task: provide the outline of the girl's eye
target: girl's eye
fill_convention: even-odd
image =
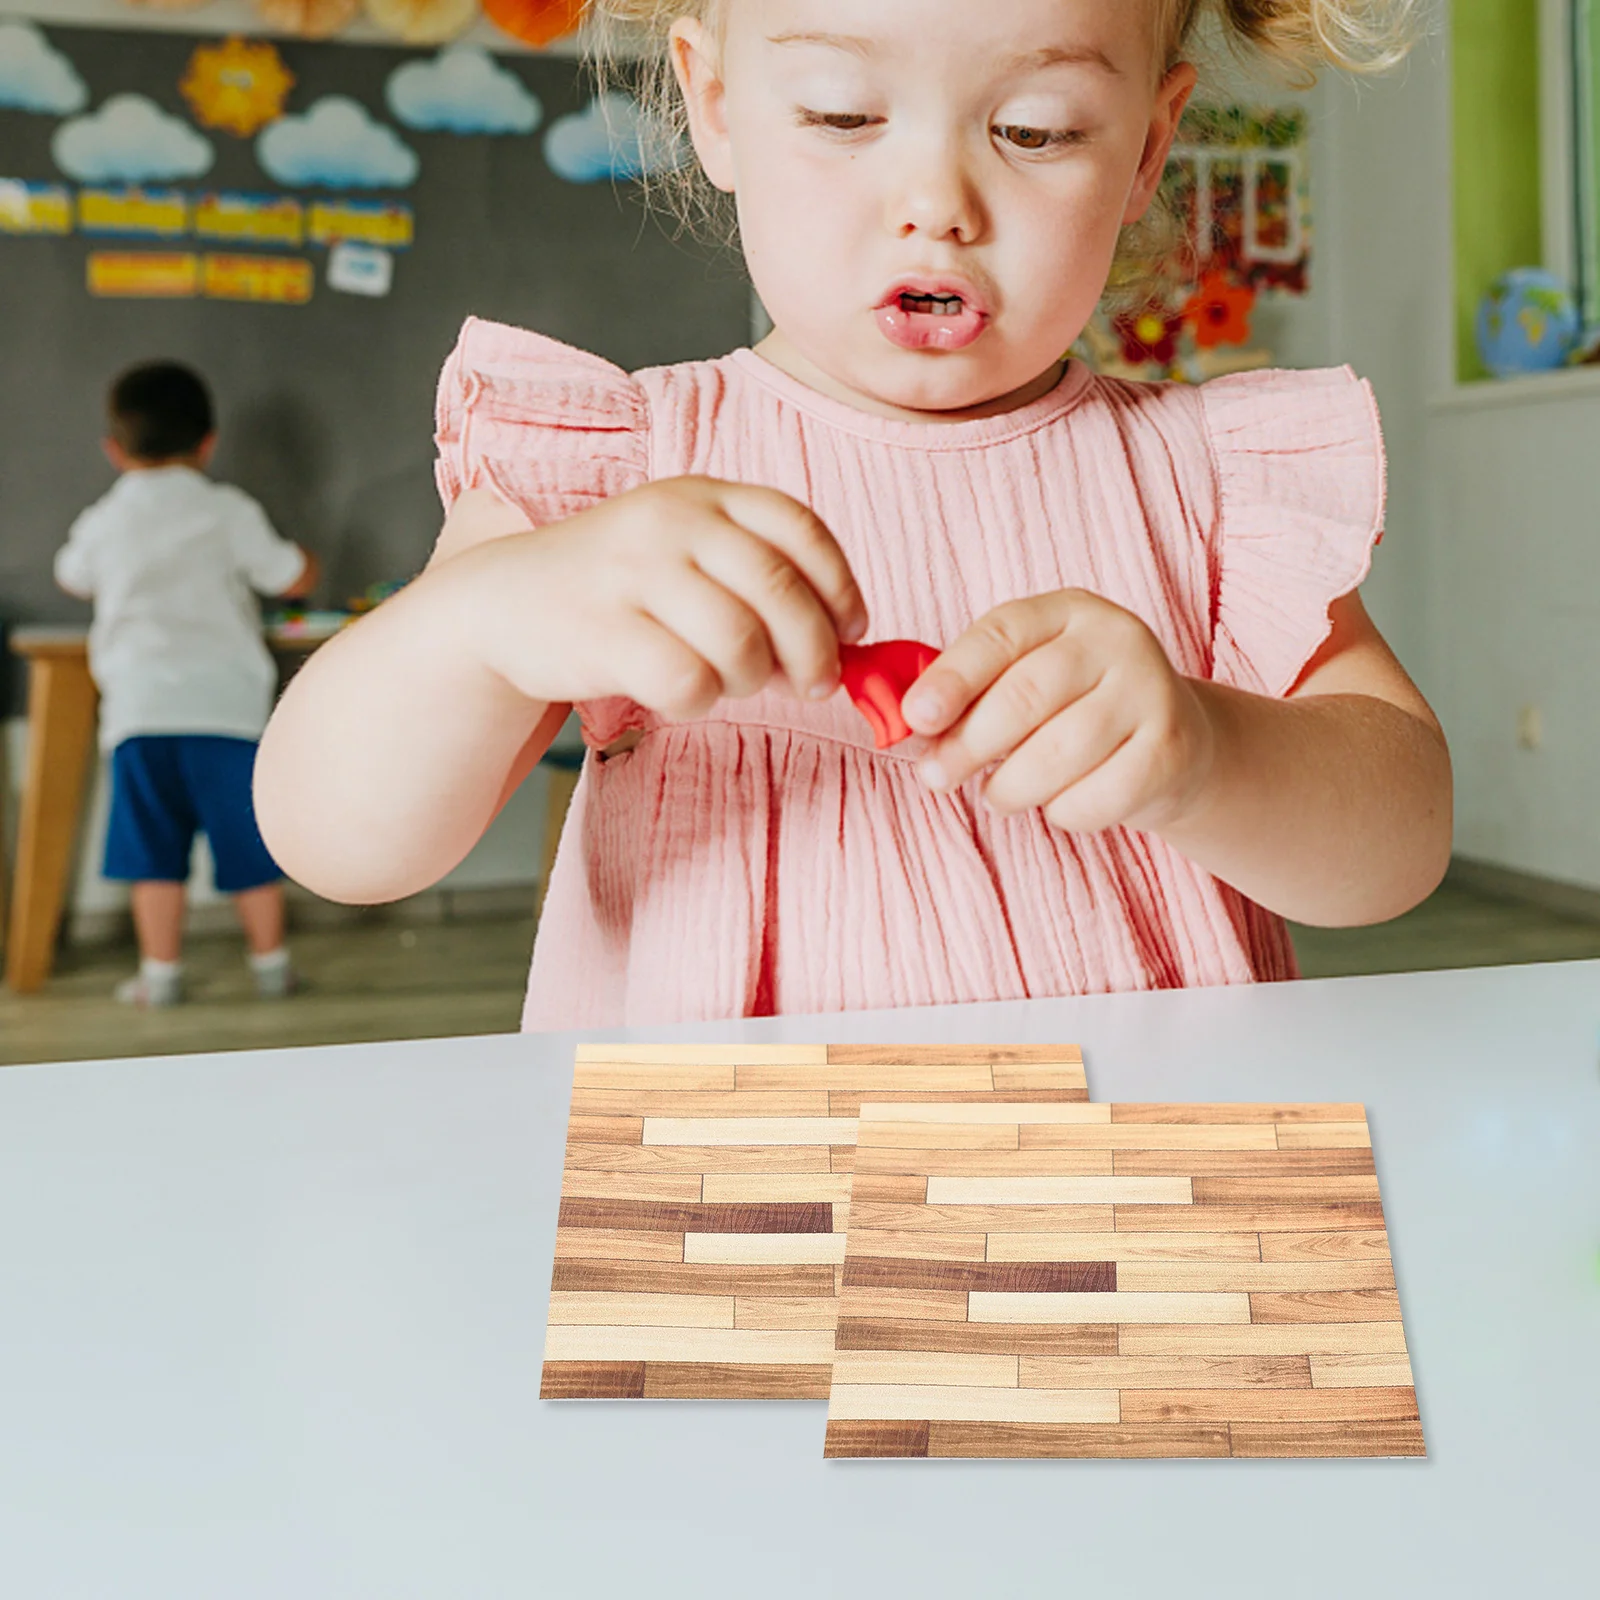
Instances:
[[[1039,151],[1076,142],[1082,137],[1075,132],[1062,130],[1049,130],[1018,125],[998,125],[993,130],[996,135],[1022,151]]]
[[[847,132],[858,131],[872,124],[876,120],[864,114],[820,112],[801,107],[798,111],[798,119],[802,126],[821,127],[836,131]]]

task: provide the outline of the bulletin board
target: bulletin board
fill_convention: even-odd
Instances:
[[[737,261],[680,238],[643,208],[633,184],[596,156],[594,93],[578,61],[554,56],[493,56],[493,83],[450,83],[435,51],[279,40],[270,45],[288,78],[271,142],[201,116],[249,122],[262,111],[222,104],[215,89],[241,80],[213,70],[212,99],[193,100],[195,51],[219,42],[162,31],[125,31],[26,25],[71,69],[35,72],[44,109],[0,109],[0,284],[0,623],[83,621],[85,609],[53,588],[50,560],[74,516],[113,481],[99,451],[107,378],[138,359],[171,358],[195,364],[214,387],[223,428],[213,470],[258,497],[281,530],[322,555],[329,602],[414,573],[425,559],[441,519],[432,477],[433,396],[439,371],[467,314],[532,328],[633,368],[721,354],[749,339],[750,289]],[[167,142],[174,171],[206,161],[190,137],[210,147],[205,171],[131,187],[115,171],[132,130]],[[314,117],[328,118],[331,104],[355,131],[351,146],[372,168],[331,185],[316,165]],[[342,237],[355,240],[340,287],[330,284],[330,253]],[[375,294],[372,266],[390,280]],[[491,131],[461,130],[477,116]]]

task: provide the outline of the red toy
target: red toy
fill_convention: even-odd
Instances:
[[[900,712],[903,695],[942,652],[915,640],[886,640],[867,645],[840,645],[842,685],[874,731],[876,748],[885,749],[910,737],[912,732]]]

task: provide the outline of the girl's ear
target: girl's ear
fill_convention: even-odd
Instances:
[[[734,190],[733,165],[726,118],[726,94],[712,40],[703,25],[694,18],[681,18],[673,24],[668,37],[672,62],[686,105],[692,142],[705,175],[716,188],[730,193]]]
[[[1197,74],[1191,63],[1181,62],[1172,68],[1158,88],[1144,148],[1123,218],[1124,226],[1138,221],[1147,211],[1159,188],[1171,146],[1175,139],[1184,109],[1195,86]]]

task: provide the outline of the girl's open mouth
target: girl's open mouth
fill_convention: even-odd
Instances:
[[[903,349],[954,351],[970,346],[982,333],[987,323],[987,315],[960,293],[946,289],[925,289],[921,286],[902,286],[894,291],[877,309],[879,328],[891,342]]]

